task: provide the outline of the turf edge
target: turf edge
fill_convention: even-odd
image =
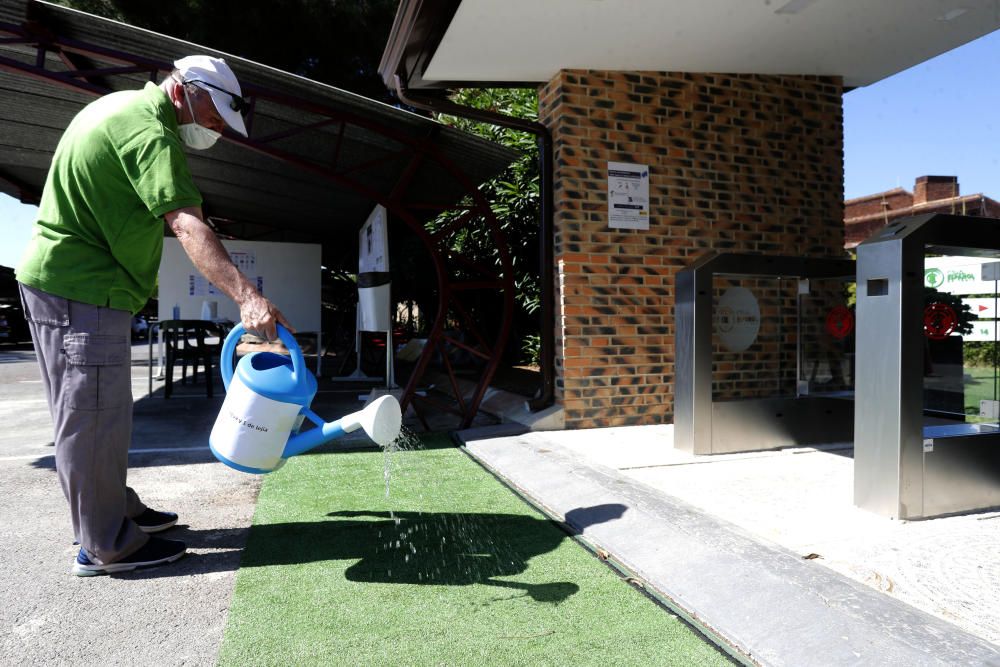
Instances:
[[[544,515],[594,558],[618,574],[625,583],[637,590],[653,602],[677,616],[696,633],[722,653],[738,663],[747,667],[760,667],[762,664],[743,652],[712,627],[700,619],[696,613],[685,608],[664,592],[651,585],[609,552],[606,559],[599,554],[599,547],[572,529],[563,519],[561,515],[530,496],[510,480],[493,470],[478,459],[464,446],[456,432],[451,432],[450,436],[460,451],[527,505]]]

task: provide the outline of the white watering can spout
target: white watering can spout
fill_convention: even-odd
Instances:
[[[390,395],[384,395],[374,401],[363,409],[345,416],[340,419],[345,432],[351,432],[361,427],[369,437],[381,447],[389,446],[398,436],[401,428],[401,408],[395,398]]]
[[[383,395],[361,410],[344,416],[337,421],[325,423],[309,409],[302,410],[307,418],[317,424],[317,428],[290,437],[282,454],[282,459],[296,455],[360,428],[376,443],[382,447],[388,446],[397,438],[401,429],[401,409],[397,400],[392,395]]]

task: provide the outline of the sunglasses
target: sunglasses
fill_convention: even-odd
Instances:
[[[190,80],[182,80],[181,83],[185,84],[190,83],[199,86],[206,86],[224,93],[230,97],[230,109],[244,115],[249,111],[250,107],[246,100],[242,97],[235,94],[223,88],[214,85],[205,81],[196,79]]]

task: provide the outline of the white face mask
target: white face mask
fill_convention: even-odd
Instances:
[[[185,145],[195,150],[205,150],[212,147],[222,134],[193,122],[179,125],[180,137]],[[185,99],[192,117],[192,121],[196,120],[190,101],[187,89],[185,87],[184,91]]]

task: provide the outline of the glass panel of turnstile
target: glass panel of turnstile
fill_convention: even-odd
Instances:
[[[850,442],[853,428],[853,340],[854,316],[851,307],[852,283],[844,278],[809,278],[727,274],[717,274],[712,276],[712,377],[711,454],[807,445]]]
[[[795,282],[778,278],[732,275],[714,275],[713,280],[712,401],[728,401],[740,399],[756,399],[795,395],[795,346],[794,335],[796,315]]]
[[[813,278],[800,281],[798,299],[800,315],[798,319],[799,329],[797,336],[799,343],[797,395],[838,398],[853,398],[854,384],[854,282],[839,278]]]
[[[928,253],[924,256],[923,345],[924,428],[926,437],[977,433],[998,428],[997,306],[998,302],[997,260],[985,257]]]

